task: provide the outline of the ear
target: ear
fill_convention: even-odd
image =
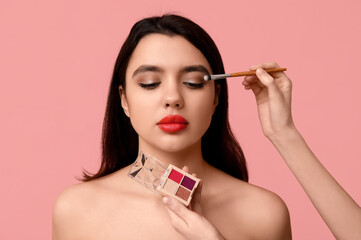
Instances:
[[[219,98],[221,87],[219,84],[215,84],[215,96],[213,104],[213,113],[215,112],[216,108],[217,107],[219,102]]]
[[[122,86],[119,86],[118,91],[119,91],[119,95],[121,100],[121,104],[124,112],[129,118],[129,109],[127,99],[125,93],[125,91]]]

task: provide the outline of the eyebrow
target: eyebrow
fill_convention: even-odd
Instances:
[[[209,71],[202,65],[190,65],[192,66],[187,66],[182,69],[181,72],[181,73],[196,72],[201,72],[207,75],[209,75]]]
[[[142,73],[150,71],[151,72],[162,72],[164,71],[160,68],[156,66],[152,65],[141,65],[141,66],[137,68],[134,72],[132,77],[134,77],[139,74]]]
[[[158,73],[164,72],[164,70],[157,66],[151,65],[142,65],[136,69],[133,74],[132,77],[134,77],[139,74],[141,73],[148,72],[160,72]],[[192,65],[182,68],[180,72],[182,73],[197,72],[201,72],[207,75],[209,75],[209,71],[202,65]]]

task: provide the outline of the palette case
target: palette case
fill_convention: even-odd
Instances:
[[[162,194],[173,198],[188,206],[197,187],[199,183],[200,179],[199,179],[184,171],[171,164],[167,165],[149,154],[144,152],[140,152],[138,157],[132,166],[128,173],[128,176],[149,189],[154,192],[158,192]]]

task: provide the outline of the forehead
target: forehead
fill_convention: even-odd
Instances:
[[[186,39],[177,35],[173,36],[169,36],[162,34],[149,34],[140,40],[132,55],[128,64],[127,73],[128,77],[136,68],[142,65],[154,65],[167,70],[172,70],[176,71],[183,67],[191,65],[202,65],[207,68],[210,73],[211,71],[210,65],[202,53]]]

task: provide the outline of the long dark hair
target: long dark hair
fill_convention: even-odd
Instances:
[[[84,171],[82,181],[88,181],[99,178],[116,171],[134,162],[138,154],[138,136],[131,124],[130,120],[125,114],[122,108],[118,89],[121,85],[125,91],[126,86],[125,73],[131,56],[138,43],[144,36],[154,33],[164,34],[170,36],[178,35],[183,37],[200,50],[208,61],[214,73],[224,73],[224,68],[221,56],[214,42],[211,38],[200,26],[188,19],[177,15],[164,15],[160,17],[145,18],[136,23],[132,28],[120,51],[116,61],[110,86],[103,126],[102,139],[102,162],[99,171],[94,174]],[[235,138],[231,130],[228,119],[228,97],[227,84],[225,80],[221,80],[216,83],[220,85],[219,103],[212,118],[210,126],[202,138],[202,154],[204,159],[213,166],[241,180],[248,182],[248,173],[245,158],[241,148]]]

